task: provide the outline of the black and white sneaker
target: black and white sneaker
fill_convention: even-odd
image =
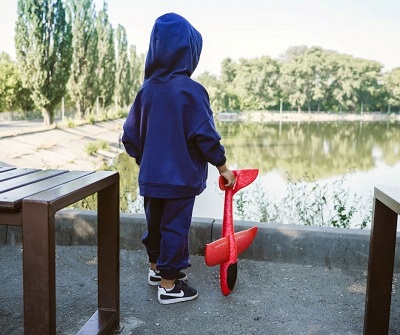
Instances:
[[[151,285],[156,286],[160,285],[161,281],[161,279],[160,272],[149,268],[148,277],[148,284]],[[187,280],[188,277],[187,276],[185,272],[181,271],[180,271],[177,279],[180,280]]]
[[[185,282],[180,280],[176,280],[175,285],[172,289],[168,290],[165,289],[160,286],[158,288],[158,301],[162,304],[171,304],[176,303],[193,300],[198,297],[198,293],[196,289],[191,287]]]

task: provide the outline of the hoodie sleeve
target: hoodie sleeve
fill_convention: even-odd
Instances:
[[[135,110],[135,105],[134,103],[123,126],[123,134],[121,139],[126,151],[131,157],[135,158],[136,163],[140,166],[141,159],[140,154],[141,150],[140,141],[140,121],[137,117]]]
[[[224,147],[220,143],[221,137],[216,129],[212,118],[209,118],[206,122],[202,124],[200,128],[196,132],[196,142],[199,149],[203,157],[211,164],[218,167],[223,165],[226,161],[225,151]]]

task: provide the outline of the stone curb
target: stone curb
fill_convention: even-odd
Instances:
[[[267,223],[235,221],[235,231],[241,231],[257,225],[258,233],[251,246],[241,254],[239,258],[263,261],[290,263],[337,268],[344,270],[351,269],[366,270],[368,265],[370,231],[364,230],[346,229]],[[78,210],[62,210],[56,214],[56,244],[65,246],[88,245],[92,246],[96,245],[96,211]],[[208,218],[193,218],[190,236],[190,254],[204,255],[205,245],[221,237],[222,220]],[[120,220],[120,243],[121,249],[130,250],[144,250],[140,238],[146,229],[145,218],[143,214],[131,214],[121,213]],[[22,236],[21,227],[9,226],[0,226],[0,244],[20,245]],[[395,269],[400,267],[400,236],[397,236],[395,262]]]

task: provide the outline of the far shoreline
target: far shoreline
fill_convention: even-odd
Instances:
[[[384,121],[391,122],[400,121],[400,114],[389,113],[391,114],[376,112],[370,113],[370,112],[361,114],[347,113],[307,112],[287,112],[255,111],[245,111],[243,112],[224,112],[216,113],[216,118],[220,121],[240,121],[263,122],[323,122],[346,121],[354,121],[377,122]]]
[[[362,114],[344,113],[314,112],[301,112],[293,111],[289,112],[269,111],[246,111],[234,112],[214,112],[215,120],[223,122],[249,122],[264,123],[268,122],[279,123],[323,122],[400,122],[400,113],[396,113],[366,112]],[[38,118],[31,120],[21,118],[17,120],[12,120],[9,112],[0,113],[0,138],[3,138],[36,132],[40,132],[58,128],[58,129],[80,127],[91,123],[84,119],[73,119],[73,124],[72,126],[65,122],[56,119],[55,123],[49,126],[43,125],[43,119]],[[104,121],[116,120],[120,119],[124,120],[126,118],[108,118],[101,120],[96,120],[95,123],[100,123]],[[4,118],[5,113],[8,117]]]

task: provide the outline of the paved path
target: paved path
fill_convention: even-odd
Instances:
[[[71,170],[95,170],[101,167],[104,161],[116,156],[118,152],[122,150],[119,146],[119,138],[122,131],[123,119],[100,122],[93,125],[87,124],[70,128],[47,128],[42,126],[41,123],[29,122],[0,122],[0,144],[1,150],[0,165],[8,165],[20,167],[64,169]],[[101,141],[105,141],[109,145],[108,149],[99,151],[97,155],[90,155],[85,151],[85,147],[90,143],[95,143]]]
[[[361,271],[345,272],[337,269],[293,264],[245,260],[240,259],[238,263],[238,279],[234,290],[227,298],[220,293],[218,267],[207,267],[204,263],[204,258],[199,256],[191,256],[192,267],[188,269],[189,282],[199,290],[199,298],[193,301],[167,306],[159,304],[156,297],[156,288],[147,284],[147,265],[145,252],[121,250],[121,322],[124,327],[122,335],[140,334],[161,335],[189,334],[208,335],[232,334],[287,335],[362,335],[365,292],[365,273]],[[58,334],[75,334],[96,309],[96,270],[97,266],[96,249],[92,247],[60,247],[56,249],[57,257],[57,324]],[[22,295],[21,248],[0,245],[0,334],[21,335],[23,326]],[[400,300],[396,281],[393,303],[390,335],[400,335]]]

